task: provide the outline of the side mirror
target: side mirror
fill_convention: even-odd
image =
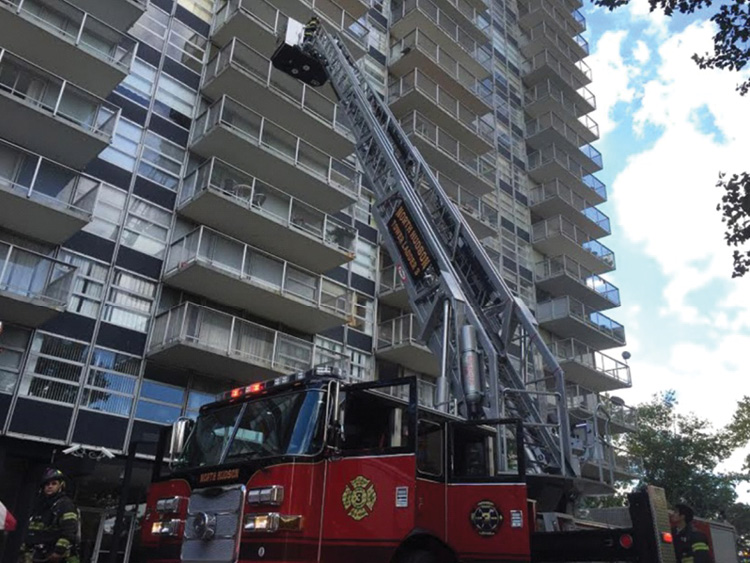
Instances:
[[[181,455],[184,450],[186,441],[193,427],[193,423],[192,419],[181,417],[176,420],[172,425],[172,428],[168,451],[169,457],[173,459]]]

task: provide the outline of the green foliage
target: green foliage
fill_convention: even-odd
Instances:
[[[712,68],[740,71],[750,64],[750,3],[746,0],[730,0],[721,3],[710,11],[710,19],[716,26],[717,30],[713,38],[714,44],[713,52],[702,55],[694,54],[692,58],[701,69]],[[750,173],[734,174],[727,182],[724,175],[720,173],[718,185],[726,191],[716,209],[722,213],[722,222],[726,224],[725,238],[726,244],[735,248],[733,255],[734,268],[732,277],[743,277],[750,269],[750,251],[741,250],[750,240]],[[651,11],[659,10],[669,17],[676,13],[689,14],[715,6],[712,0],[649,0]],[[594,5],[606,7],[611,10],[629,4],[631,0],[593,0]],[[750,80],[746,80],[736,87],[742,96],[750,92]]]

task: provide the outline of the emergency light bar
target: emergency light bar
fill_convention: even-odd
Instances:
[[[255,395],[271,389],[321,377],[343,378],[343,374],[340,368],[333,366],[318,366],[307,371],[278,377],[274,379],[253,383],[249,385],[233,389],[224,393],[220,396],[220,400],[236,399],[251,395]]]

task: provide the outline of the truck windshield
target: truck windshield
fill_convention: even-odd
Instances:
[[[260,398],[241,404],[232,405],[202,414],[198,419],[194,429],[188,439],[182,456],[178,464],[182,467],[195,467],[216,465],[226,460],[244,458],[255,459],[264,457],[284,455],[310,455],[318,452],[323,447],[325,420],[325,394],[321,389]]]

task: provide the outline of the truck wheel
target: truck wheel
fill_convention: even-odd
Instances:
[[[437,559],[434,554],[429,551],[423,550],[414,550],[406,553],[399,559],[399,563],[437,563]]]

